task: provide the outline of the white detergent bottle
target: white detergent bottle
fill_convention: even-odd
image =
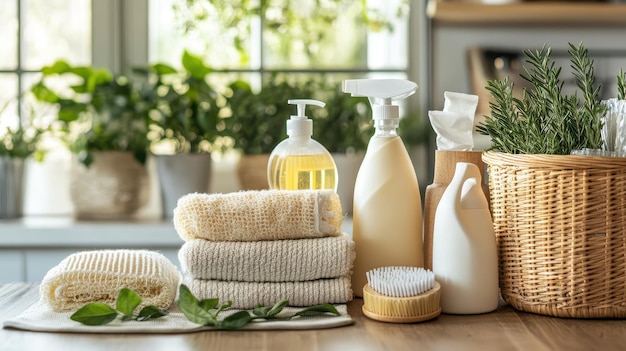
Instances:
[[[442,312],[452,314],[476,314],[490,312],[497,308],[499,299],[497,251],[493,223],[486,198],[481,186],[481,173],[474,163],[458,162],[452,180],[444,192],[436,210],[433,231],[433,269],[436,279],[441,285],[441,304]]]
[[[392,104],[392,100],[400,100],[413,94],[417,88],[417,84],[406,80],[396,79],[358,79],[344,81],[343,91],[354,96],[367,96],[372,106],[375,133],[370,141],[355,182],[353,209],[353,237],[356,253],[352,277],[352,287],[355,296],[362,297],[363,287],[367,283],[366,272],[376,268],[387,266],[408,266],[423,267],[422,236],[422,212],[420,191],[414,168],[403,142],[396,132],[399,125],[399,107]]]
[[[288,100],[288,103],[297,105],[297,115],[292,115],[286,123],[288,137],[276,146],[270,155],[268,163],[267,175],[270,189],[291,190],[322,190],[326,189],[337,190],[337,172],[335,163],[329,151],[317,141],[311,138],[313,123],[305,114],[305,108],[307,104],[324,107],[325,103],[316,100],[306,99]]]

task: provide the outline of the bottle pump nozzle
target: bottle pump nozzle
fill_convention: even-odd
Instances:
[[[305,111],[306,105],[315,105],[320,107],[324,107],[325,103],[321,101],[310,99],[290,99],[287,104],[297,105],[297,115],[291,115],[289,120],[287,120],[287,133],[290,137],[307,136],[311,137],[312,133],[312,120],[307,118]]]
[[[352,80],[345,80],[343,86],[343,92],[349,93],[353,96],[359,96],[368,97],[372,108],[372,116],[375,122],[375,128],[387,131],[395,131],[399,124],[399,107],[396,105],[392,105],[392,101],[401,100],[415,93],[417,89],[417,84],[411,81],[400,79],[354,79]]]

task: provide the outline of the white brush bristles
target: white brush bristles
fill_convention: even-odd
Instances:
[[[392,266],[388,267],[382,267],[371,270],[366,273],[368,283],[372,289],[380,294],[392,297],[407,297],[420,295],[434,287],[435,283],[435,275],[432,271],[419,267],[409,267]]]

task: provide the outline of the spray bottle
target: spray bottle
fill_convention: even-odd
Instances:
[[[343,91],[354,96],[367,96],[372,106],[375,133],[370,141],[355,182],[353,209],[353,239],[355,243],[356,253],[352,278],[352,286],[355,296],[362,296],[363,286],[367,283],[366,272],[375,268],[387,266],[408,266],[419,267],[423,266],[422,238],[422,211],[420,191],[414,168],[403,142],[396,132],[399,125],[399,107],[391,102],[403,99],[413,94],[417,88],[417,84],[406,80],[394,79],[362,79],[344,81]]]
[[[288,103],[297,105],[297,115],[292,115],[286,123],[288,137],[276,146],[269,157],[267,174],[270,189],[293,190],[317,190],[330,189],[337,191],[337,172],[335,163],[331,155],[325,147],[311,137],[312,133],[313,123],[305,114],[305,109],[307,104],[324,107],[325,103],[316,100],[304,99],[288,100]]]

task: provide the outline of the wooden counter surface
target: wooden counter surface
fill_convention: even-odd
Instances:
[[[529,350],[533,351],[548,350],[626,350],[626,320],[577,320],[556,318],[520,312],[503,303],[496,311],[488,314],[467,316],[443,314],[432,321],[416,324],[388,324],[367,319],[361,314],[362,299],[356,299],[348,304],[349,313],[355,321],[354,325],[332,329],[300,331],[215,331],[168,335],[96,334],[46,333],[4,329],[0,329],[0,350],[134,350],[177,350],[296,350],[300,351],[313,350],[471,350]],[[24,305],[25,301],[34,301],[38,298],[36,285],[11,282],[20,286],[11,293],[0,296],[0,322],[20,313],[11,306]]]

